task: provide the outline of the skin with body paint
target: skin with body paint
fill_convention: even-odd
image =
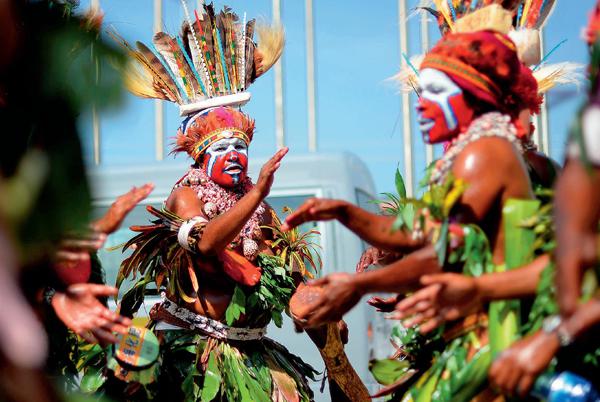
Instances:
[[[224,138],[214,143],[207,149],[202,163],[202,167],[210,178],[216,183],[223,187],[228,188],[235,187],[245,179],[247,175],[248,159],[248,146],[242,139],[236,138]]]
[[[420,91],[420,97],[416,108],[418,114],[419,128],[425,142],[433,144],[449,140],[467,128],[469,123],[473,120],[474,112],[472,108],[468,106],[461,88],[444,73],[434,69],[428,68],[422,70],[419,75]]]

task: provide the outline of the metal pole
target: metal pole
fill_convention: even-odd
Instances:
[[[101,144],[101,140],[100,121],[96,106],[94,104],[92,107],[92,118],[93,140],[93,150],[94,164],[99,165],[101,161],[101,154],[100,150]],[[92,9],[96,10],[100,8],[100,0],[92,0],[90,4]],[[99,74],[98,60],[96,60],[96,73]],[[95,77],[98,79],[99,77]],[[93,52],[92,55],[93,58]]]
[[[275,91],[274,98],[275,103],[276,143],[278,148],[285,147],[284,117],[283,98],[283,77],[282,60],[280,59],[274,66]],[[272,2],[273,22],[276,24],[281,24],[281,0],[273,0]]]
[[[306,63],[307,77],[308,128],[308,148],[309,152],[315,152],[317,148],[316,108],[316,88],[315,79],[314,46],[314,32],[313,9],[313,0],[306,0],[305,5],[305,14],[306,45],[307,59]]]
[[[155,158],[158,162],[164,159],[164,106],[162,101],[157,99],[154,104],[155,114]],[[154,18],[153,29],[155,33],[161,31],[162,23],[162,0],[154,0]]]
[[[412,154],[411,112],[410,99],[410,94],[406,92],[402,92],[402,107],[404,151],[404,168],[406,188],[408,197],[413,195],[413,177]],[[399,34],[399,38],[401,57],[401,67],[406,68],[407,64],[401,54],[408,54],[408,44],[407,13],[406,0],[398,0],[398,12]]]
[[[428,21],[429,17],[428,18],[428,13],[421,11],[421,26],[420,24],[421,31],[421,50],[422,54],[426,54],[429,49],[429,42],[430,42]],[[430,144],[426,144],[426,165],[428,166],[432,163],[434,155],[433,154],[433,146]]]

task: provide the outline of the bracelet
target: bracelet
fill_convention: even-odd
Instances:
[[[201,237],[205,226],[208,221],[207,219],[201,216],[196,216],[182,223],[178,231],[177,238],[178,242],[182,247],[188,251],[195,251],[195,247],[198,241]]]
[[[553,315],[548,317],[543,320],[542,329],[545,333],[551,334],[555,334],[557,336],[560,346],[563,347],[569,346],[573,341],[572,335],[561,325],[563,322],[560,316],[556,315]]]

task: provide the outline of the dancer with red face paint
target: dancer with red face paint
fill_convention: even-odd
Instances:
[[[430,178],[433,195],[448,183],[462,193],[445,218],[451,225],[478,225],[489,242],[492,262],[499,270],[503,268],[505,256],[502,207],[509,198],[530,199],[533,194],[523,159],[517,121],[520,111],[527,108],[535,112],[539,107],[540,99],[537,93],[537,84],[530,71],[519,62],[515,46],[507,36],[492,30],[464,33],[449,33],[424,57],[419,76],[420,98],[417,109],[420,127],[424,140],[430,143],[445,143],[446,154],[433,166]],[[323,287],[322,296],[306,308],[307,312],[303,317],[307,326],[338,319],[358,302],[362,296],[370,292],[385,291],[403,294],[418,288],[421,275],[452,268],[444,256],[439,260],[434,245],[441,230],[433,209],[424,215],[425,227],[414,226],[414,230],[391,230],[396,217],[376,216],[344,201],[311,199],[285,220],[284,230],[310,220],[336,219],[378,248],[409,253],[402,259],[378,270],[355,275],[333,274],[314,282],[313,286]],[[443,388],[448,398],[471,399],[485,388],[485,373],[490,364],[487,323],[484,311],[475,311],[476,315],[456,326],[446,351],[441,355],[465,354],[458,367],[477,367],[469,376],[461,375],[462,381],[448,382],[458,368],[445,367],[445,359],[434,359],[430,370],[420,366],[421,380],[405,396],[409,398],[430,398]],[[404,390],[412,381],[403,379]],[[449,369],[444,378],[439,376]]]

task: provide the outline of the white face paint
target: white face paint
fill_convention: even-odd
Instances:
[[[462,93],[462,89],[455,83],[444,73],[438,70],[431,68],[426,68],[420,71],[419,76],[420,96],[425,100],[438,105],[445,119],[447,129],[451,131],[456,129],[458,124],[458,120],[449,101],[451,97]],[[421,111],[418,106],[419,114],[419,123],[420,131],[428,134],[436,123],[436,115],[435,111]]]
[[[205,168],[208,175],[216,182],[224,186],[234,185],[238,183],[245,177],[248,164],[248,146],[242,139],[236,138],[224,138],[214,143],[206,150],[207,160],[205,160]]]

